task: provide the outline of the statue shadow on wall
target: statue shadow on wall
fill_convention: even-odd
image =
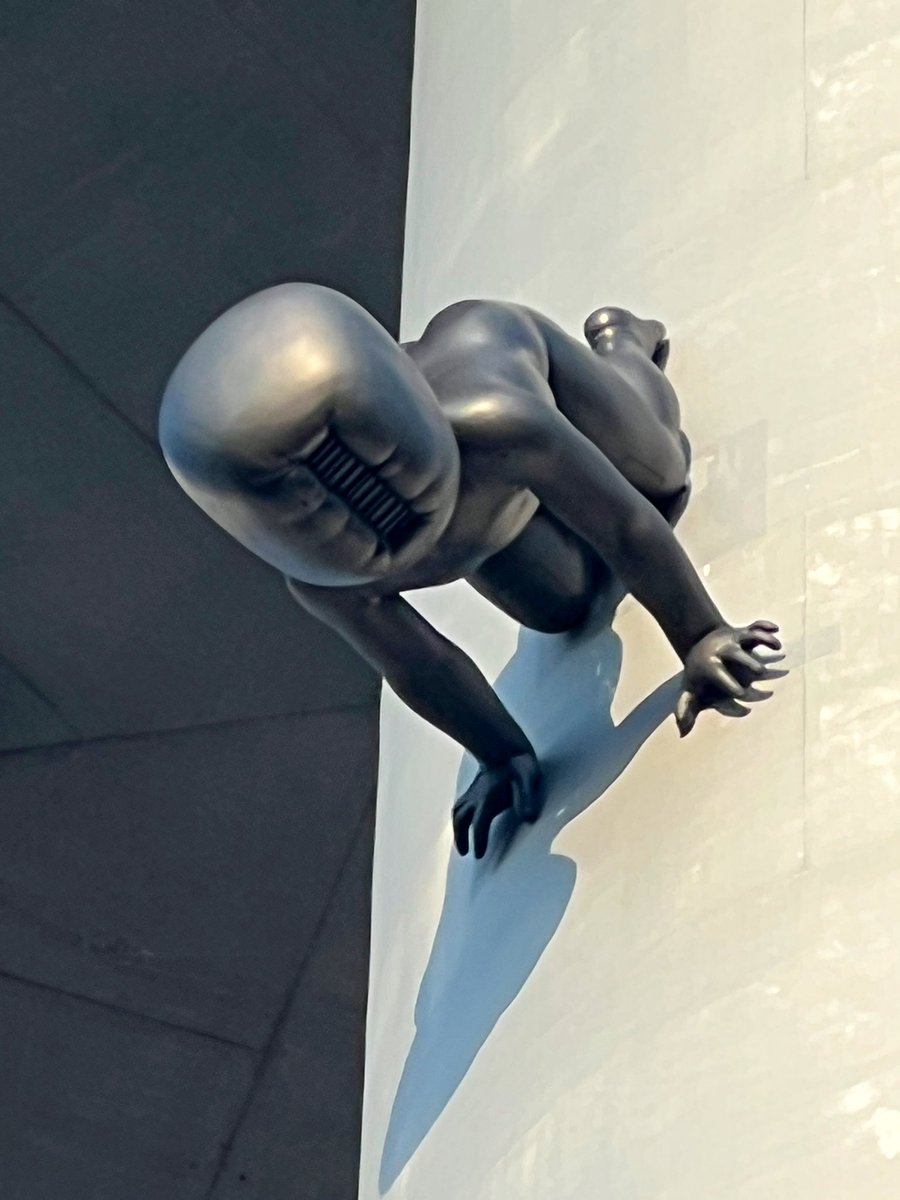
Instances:
[[[379,1186],[382,1196],[387,1193],[440,1116],[505,1010],[522,990],[560,924],[574,890],[577,868],[572,860],[551,850],[556,834],[603,795],[627,767],[645,741],[673,710],[680,677],[670,678],[636,706],[619,725],[614,725],[610,710],[621,670],[622,643],[610,626],[621,593],[605,596],[589,625],[574,634],[544,635],[522,629],[516,650],[494,688],[531,737],[546,771],[545,811],[535,825],[518,827],[509,813],[494,822],[488,854],[480,862],[451,853],[441,917],[415,1005],[415,1033],[393,1103],[381,1159]],[[459,773],[457,795],[474,775],[474,762],[465,757]]]

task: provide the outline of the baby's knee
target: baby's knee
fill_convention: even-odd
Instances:
[[[500,355],[504,361],[512,355],[520,354],[541,361],[546,357],[546,346],[531,314],[519,305],[502,301],[469,299],[457,302],[440,311],[431,321],[423,334],[422,343],[440,342],[449,352],[477,357]]]
[[[673,437],[673,443],[660,478],[659,494],[655,501],[656,505],[670,523],[674,525],[686,509],[691,489],[690,477],[691,457],[691,449],[689,441],[683,431],[679,430]]]

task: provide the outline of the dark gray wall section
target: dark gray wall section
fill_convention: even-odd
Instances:
[[[364,709],[223,724],[169,734],[94,741],[42,752],[0,756],[3,834],[0,850],[0,943],[3,970],[252,1048],[264,1047],[299,962],[304,959],[372,791],[370,775],[377,733],[375,711]]]
[[[215,314],[249,292],[290,277],[316,280],[348,291],[395,331],[399,307],[415,0],[10,0],[0,17],[0,614],[0,1191],[8,1200],[226,1200],[353,1200],[356,1191],[378,692],[373,674],[336,639],[294,607],[280,580],[196,512],[168,475],[154,441],[158,395],[179,353]]]
[[[152,434],[163,380],[184,346],[218,310],[260,286],[290,277],[339,285],[393,326],[399,303],[413,0],[276,0],[262,4],[207,0],[9,2],[4,8],[0,76],[2,191],[0,278],[5,292],[85,371],[98,389],[144,430]]]
[[[362,1110],[360,1029],[365,1017],[367,981],[359,972],[356,945],[361,919],[370,912],[371,854],[374,829],[374,804],[368,805],[350,855],[297,986],[281,1018],[268,1055],[261,1064],[246,1114],[236,1125],[235,1141],[212,1191],[212,1200],[240,1200],[248,1194],[266,1196],[356,1197],[358,1168],[356,1154]],[[285,1180],[296,1180],[293,1193],[285,1185]]]
[[[0,596],[0,651],[53,705],[70,728],[89,737],[373,701],[376,682],[353,654],[300,611],[279,579],[202,516],[175,485],[155,446],[138,437],[33,331],[0,305],[0,384],[3,399],[0,420]]]
[[[4,979],[0,988],[0,1022],[4,1038],[3,1088],[0,1092],[0,1155],[3,1200],[97,1200],[101,1197],[127,1200],[190,1200],[207,1194],[218,1168],[219,1148],[236,1116],[253,1075],[253,1058],[247,1051],[150,1023],[124,1012],[114,1012],[28,984]]]
[[[0,661],[0,696],[2,700],[0,707],[0,751],[23,745],[36,745],[58,742],[73,735],[75,731],[29,681],[7,663]]]

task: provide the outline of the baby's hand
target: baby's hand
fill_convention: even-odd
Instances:
[[[474,780],[454,805],[452,816],[455,843],[460,855],[468,853],[470,826],[472,833],[472,849],[476,859],[482,858],[486,852],[491,824],[496,817],[511,807],[521,821],[532,823],[537,820],[541,809],[541,776],[539,764],[533,753],[522,753],[497,766],[482,766]]]
[[[762,646],[775,651],[781,650],[781,643],[775,635],[779,627],[770,621],[759,620],[744,628],[719,627],[700,640],[689,652],[685,661],[683,684],[675,709],[676,722],[681,736],[685,736],[693,727],[699,712],[709,707],[730,716],[745,716],[749,711],[745,703],[767,698],[771,693],[757,691],[754,684],[777,676],[756,652]]]

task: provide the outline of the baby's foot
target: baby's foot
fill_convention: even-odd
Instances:
[[[664,370],[668,359],[669,345],[666,329],[662,322],[651,319],[642,319],[622,308],[608,306],[596,310],[585,320],[584,333],[591,348],[602,355],[614,351],[624,339],[638,344],[648,355],[660,370]]]

